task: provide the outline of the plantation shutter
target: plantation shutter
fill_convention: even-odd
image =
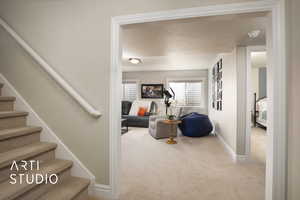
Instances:
[[[191,106],[200,106],[201,102],[201,82],[187,82],[186,85],[186,105]]]
[[[202,82],[200,81],[172,81],[174,82],[169,82],[169,86],[174,90],[175,94],[175,98],[179,106],[200,106],[201,104],[202,86]]]
[[[122,100],[132,101],[136,100],[137,94],[137,84],[134,82],[127,82],[122,84],[122,88],[123,92],[122,91],[123,96]]]

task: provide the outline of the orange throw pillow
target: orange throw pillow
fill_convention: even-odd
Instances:
[[[147,113],[147,108],[143,107],[139,107],[138,114],[138,116],[145,116],[146,111]]]

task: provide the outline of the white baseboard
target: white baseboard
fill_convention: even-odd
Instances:
[[[230,145],[227,144],[227,143],[221,135],[215,132],[215,133],[220,141],[221,141],[224,146],[229,153],[234,162],[243,162],[248,161],[248,155],[240,155],[236,154],[236,152],[232,149]]]
[[[236,161],[236,155],[235,151],[231,148],[220,134],[215,132],[215,133],[220,141],[221,141],[224,146],[234,161]]]
[[[98,197],[112,200],[117,200],[116,196],[115,198],[111,187],[112,186],[99,184],[94,184],[93,187],[89,188],[89,194],[94,197]]]
[[[249,156],[247,155],[236,155],[236,161],[241,162],[245,162],[249,161]]]
[[[50,128],[33,109],[28,103],[13,86],[1,73],[0,76],[0,82],[4,84],[2,91],[2,96],[12,96],[16,97],[15,108],[17,110],[30,112],[29,113],[27,120],[28,125],[39,126],[43,128],[41,135],[41,141],[53,142],[57,144],[57,148],[55,152],[57,158],[69,160],[73,161],[73,166],[71,170],[71,174],[78,177],[86,178],[91,180],[91,188],[95,183],[95,177],[83,164],[70,150],[57,136]]]

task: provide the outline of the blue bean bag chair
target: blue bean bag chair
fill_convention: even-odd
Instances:
[[[201,137],[209,135],[212,131],[213,130],[213,126],[207,115],[205,115],[197,113],[191,113],[180,117],[180,119],[182,122],[179,126],[180,130],[181,130],[183,135],[185,136],[192,137]]]

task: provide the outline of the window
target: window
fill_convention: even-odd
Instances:
[[[202,82],[200,81],[173,81],[169,82],[169,87],[170,87],[174,90],[175,94],[175,100],[177,101],[177,105],[182,106],[201,106],[202,94]]]
[[[135,82],[124,82],[126,83],[122,83],[122,100],[125,100],[132,101],[136,100],[137,94],[137,83]]]

